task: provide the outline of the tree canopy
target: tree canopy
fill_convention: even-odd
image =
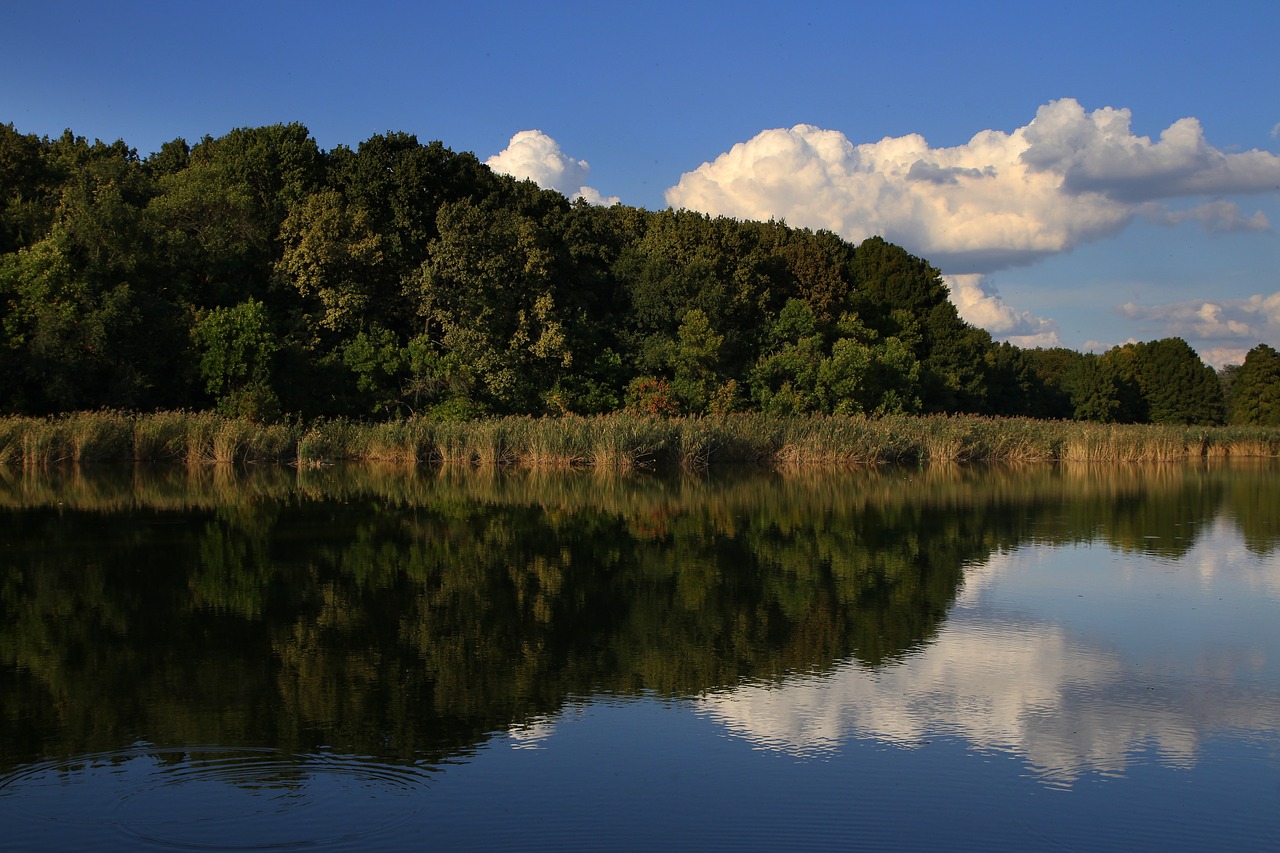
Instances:
[[[70,133],[43,139],[0,124],[0,412],[46,414],[81,408],[216,407],[257,417],[338,415],[368,417],[594,413],[630,405],[665,413],[702,414],[749,410],[801,413],[957,412],[1130,422],[1217,423],[1225,419],[1270,423],[1277,378],[1264,346],[1239,373],[1229,402],[1212,370],[1179,338],[1127,345],[1101,355],[1003,345],[960,318],[937,269],[877,236],[855,246],[832,233],[669,210],[595,206],[492,172],[474,157],[400,132],[377,135],[355,147],[322,151],[302,124],[239,129],[192,144],[177,138],[144,159],[123,142],[91,142]]]

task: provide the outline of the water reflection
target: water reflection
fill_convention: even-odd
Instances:
[[[1193,768],[1205,739],[1222,734],[1274,743],[1280,728],[1280,662],[1273,627],[1280,596],[1280,562],[1248,551],[1231,523],[1223,517],[1200,525],[1196,543],[1181,562],[1152,561],[1127,555],[1031,545],[998,554],[967,571],[964,588],[935,640],[891,666],[876,669],[846,660],[829,672],[708,692],[697,700],[702,712],[755,745],[818,759],[835,754],[853,738],[868,738],[906,748],[918,748],[935,736],[958,736],[975,749],[1021,755],[1039,778],[1051,783],[1072,783],[1083,774],[1122,775],[1135,754],[1153,751],[1158,761],[1170,767]]]
[[[386,469],[63,472],[0,475],[0,716],[0,791],[9,797],[35,768],[114,752],[140,741],[163,746],[211,744],[288,756],[353,755],[377,768],[413,768],[469,758],[497,737],[522,748],[550,748],[570,697],[644,695],[690,702],[709,718],[755,744],[803,756],[829,756],[857,737],[914,749],[937,737],[959,737],[974,749],[1014,753],[1047,782],[1070,783],[1086,773],[1122,773],[1136,751],[1153,748],[1168,765],[1191,766],[1203,739],[1221,731],[1272,737],[1280,728],[1279,650],[1272,630],[1280,586],[1276,557],[1280,479],[1274,466],[1222,464],[1147,468],[900,469],[789,476],[755,473],[689,478],[443,474]]]
[[[411,819],[428,776],[415,768],[384,765],[358,757],[327,754],[292,756],[273,750],[204,746],[175,749],[139,744],[120,750],[32,764],[5,778],[3,794],[14,818],[6,823],[6,845],[39,844],[50,826],[59,827],[54,846],[93,849],[122,843],[185,849],[259,849],[359,843],[366,844]]]

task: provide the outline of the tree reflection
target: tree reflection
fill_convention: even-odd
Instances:
[[[823,672],[851,660],[874,669],[932,642],[963,581],[965,568],[1026,542],[1104,541],[1115,547],[1172,556],[1187,552],[1203,525],[1223,513],[1240,524],[1252,549],[1275,548],[1274,510],[1280,495],[1274,471],[1185,466],[1097,471],[1042,466],[1015,470],[935,467],[795,475],[750,473],[701,478],[448,474],[387,469],[239,472],[66,471],[0,480],[0,531],[6,558],[0,578],[0,758],[5,764],[98,751],[137,741],[265,746],[303,753],[321,745],[392,760],[435,760],[465,754],[496,731],[553,713],[570,697],[606,692],[685,696],[799,672]]]

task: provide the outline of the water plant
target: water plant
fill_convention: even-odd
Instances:
[[[1215,457],[1274,457],[1280,454],[1280,428],[1251,426],[1124,425],[972,416],[778,416],[755,413],[669,418],[638,412],[534,418],[520,415],[451,422],[419,417],[383,422],[363,422],[339,418],[267,423],[211,412],[165,411],[143,414],[106,410],[46,418],[0,417],[0,467],[34,468],[101,462],[131,462],[196,466],[289,462],[305,469],[352,461],[465,468],[519,467],[542,470],[582,467],[617,470],[664,466],[700,470],[719,464],[755,464],[781,468],[846,467],[894,463],[1041,462],[1131,463]]]

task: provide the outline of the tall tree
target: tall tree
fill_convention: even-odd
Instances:
[[[964,322],[949,299],[949,291],[936,268],[881,238],[871,237],[856,247],[848,269],[857,292],[852,300],[859,318],[878,334],[911,342],[921,369],[921,402],[926,412],[982,412],[987,410],[987,354],[992,344],[989,334]]]
[[[415,293],[425,336],[440,357],[435,366],[455,372],[446,384],[457,391],[460,376],[472,376],[465,393],[472,403],[497,412],[534,412],[542,410],[541,391],[552,388],[558,375],[574,361],[557,287],[557,248],[537,221],[505,209],[491,210],[465,200],[443,206],[438,217],[438,232],[420,272]]]
[[[190,153],[192,165],[207,164],[217,172],[221,181],[246,191],[261,226],[265,228],[273,239],[292,206],[301,202],[318,187],[323,177],[324,158],[305,126],[295,122],[254,128],[238,128],[219,138],[205,137]]]
[[[132,149],[120,143],[89,143],[69,132],[48,146],[47,157],[52,169],[63,175],[58,202],[48,232],[37,242],[0,257],[0,304],[7,304],[4,338],[21,378],[12,383],[15,407],[41,412],[101,406],[133,407],[175,403],[174,390],[180,384],[181,354],[185,349],[185,329],[154,274],[153,251],[140,212],[151,194],[151,183]]]
[[[1132,410],[1138,395],[1136,383],[1122,377],[1112,361],[1094,354],[1085,354],[1073,364],[1064,379],[1064,387],[1069,391],[1072,408],[1071,415],[1074,419],[1104,423],[1131,422],[1135,419]]]
[[[373,285],[379,278],[378,267],[384,262],[383,236],[372,228],[368,212],[333,190],[321,190],[295,206],[281,227],[282,255],[276,265],[276,272],[305,299],[308,333],[316,340],[324,333],[353,334],[370,322],[395,313],[405,313],[407,306],[399,306],[386,297],[399,295],[397,291],[377,293]]]
[[[1154,423],[1211,425],[1222,423],[1225,407],[1220,384],[1216,374],[1183,339],[1174,337],[1133,345],[1136,356],[1134,363],[1137,381],[1147,406],[1149,422]]]
[[[1082,353],[1062,347],[1021,350],[1022,360],[1038,379],[1038,391],[1031,399],[1027,413],[1031,417],[1054,419],[1072,419],[1074,410],[1069,379],[1079,363],[1084,357]]]
[[[62,177],[52,169],[47,161],[48,142],[30,134],[21,134],[10,124],[0,124],[0,255],[34,243],[46,234],[53,221],[59,187]]]
[[[279,349],[279,342],[262,302],[250,300],[232,307],[216,308],[202,316],[193,329],[192,336],[200,351],[200,369],[208,393],[215,397],[218,409],[227,414],[268,420],[279,414],[279,400],[271,386],[272,360]]]
[[[1280,426],[1280,352],[1265,344],[1259,344],[1248,352],[1231,385],[1230,402],[1230,423],[1241,424],[1268,426]]]

